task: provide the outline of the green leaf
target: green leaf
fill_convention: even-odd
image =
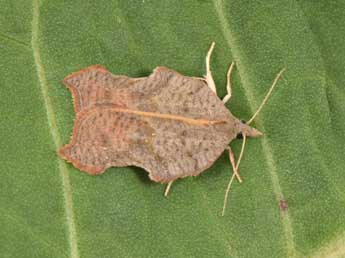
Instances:
[[[1,144],[0,201],[0,257],[219,257],[345,257],[345,251],[345,158],[344,124],[345,119],[344,84],[345,50],[344,1],[299,1],[179,0],[48,1],[0,0],[0,140]],[[180,180],[173,184],[169,198],[162,197],[165,186],[150,181],[145,170],[131,167],[109,169],[105,174],[93,177],[79,171],[56,155],[58,148],[69,141],[73,124],[74,114],[71,94],[61,81],[68,74],[98,62],[115,74],[124,74],[135,77],[148,75],[156,66],[164,65],[190,76],[203,76],[205,68],[204,58],[211,41],[217,42],[211,65],[219,96],[225,96],[225,73],[231,61],[237,62],[233,77],[233,97],[227,106],[237,117],[248,119],[258,106],[279,70],[286,67],[284,74],[268,103],[255,121],[255,126],[266,134],[262,138],[249,139],[240,168],[244,184],[234,183],[230,194],[226,216],[221,217],[224,192],[231,173],[231,166],[225,154],[209,169],[197,177]],[[242,141],[237,140],[230,144],[238,155]],[[280,210],[280,199],[288,203],[288,210]]]

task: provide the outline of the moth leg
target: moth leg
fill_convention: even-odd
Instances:
[[[206,80],[207,84],[215,94],[217,94],[216,89],[215,82],[214,82],[210,68],[210,59],[215,45],[215,41],[214,43],[213,41],[210,47],[206,56],[206,75],[204,77]]]
[[[166,198],[170,190],[171,186],[174,181],[170,181],[167,186],[165,191],[164,195]]]
[[[227,91],[227,95],[221,100],[225,103],[230,99],[232,95],[231,82],[231,74],[234,66],[234,62],[232,62],[227,72],[227,83],[226,87]]]
[[[231,163],[233,170],[233,171],[237,178],[240,183],[242,183],[242,180],[239,174],[238,173],[237,166],[235,162],[234,154],[231,148],[229,147],[228,146],[229,158],[229,159]]]

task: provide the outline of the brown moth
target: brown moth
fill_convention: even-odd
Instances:
[[[63,82],[71,91],[73,96],[76,115],[71,142],[63,147],[59,151],[60,156],[70,162],[77,168],[90,174],[95,175],[103,173],[109,167],[137,166],[147,170],[152,181],[168,184],[165,194],[166,196],[174,180],[189,176],[196,176],[211,166],[225,150],[229,150],[229,156],[235,174],[240,181],[241,179],[237,172],[237,167],[229,143],[239,135],[253,137],[262,136],[261,132],[251,127],[234,116],[224,105],[231,97],[231,90],[230,77],[234,64],[232,62],[227,75],[227,94],[222,100],[218,98],[210,67],[210,59],[214,46],[213,42],[206,57],[206,68],[207,72],[205,78],[188,77],[165,67],[157,67],[149,77],[133,78],[120,75],[114,75],[102,66],[96,65],[83,69],[66,77]],[[274,86],[281,72],[275,80]]]

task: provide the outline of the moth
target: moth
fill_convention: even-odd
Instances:
[[[237,118],[224,106],[231,96],[231,83],[230,78],[234,63],[230,65],[227,75],[227,95],[222,99],[218,98],[210,67],[210,59],[215,45],[213,41],[206,57],[206,75],[202,78],[185,76],[167,67],[157,67],[149,77],[133,78],[121,75],[114,75],[101,65],[96,65],[85,68],[66,77],[63,82],[72,93],[74,101],[74,109],[76,114],[71,141],[59,150],[59,155],[79,169],[93,175],[101,174],[109,167],[137,166],[146,170],[153,181],[168,184],[165,192],[167,196],[172,183],[177,179],[189,176],[197,176],[211,166],[226,149],[229,153],[230,161],[234,172],[231,182],[235,176],[241,183],[241,178],[238,172],[239,161],[242,156],[244,144],[239,160],[235,163],[234,155],[229,145],[232,140],[241,136],[245,142],[246,137],[257,137],[263,134],[249,125],[263,105],[282,72],[278,74],[269,92],[256,114],[246,123]]]

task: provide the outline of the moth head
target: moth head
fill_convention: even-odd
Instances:
[[[261,132],[254,128],[249,126],[249,125],[260,112],[263,107],[266,103],[273,90],[277,83],[280,77],[285,70],[285,68],[283,68],[278,74],[274,80],[272,85],[266,95],[258,108],[254,114],[247,122],[243,121],[241,121],[240,129],[238,135],[237,133],[237,138],[241,138],[244,136],[243,135],[251,137],[258,137],[263,135]]]
[[[259,137],[263,135],[264,134],[255,128],[248,125],[245,121],[241,121],[241,123],[239,127],[239,132],[236,137],[238,139],[242,139],[244,134],[249,137]]]

